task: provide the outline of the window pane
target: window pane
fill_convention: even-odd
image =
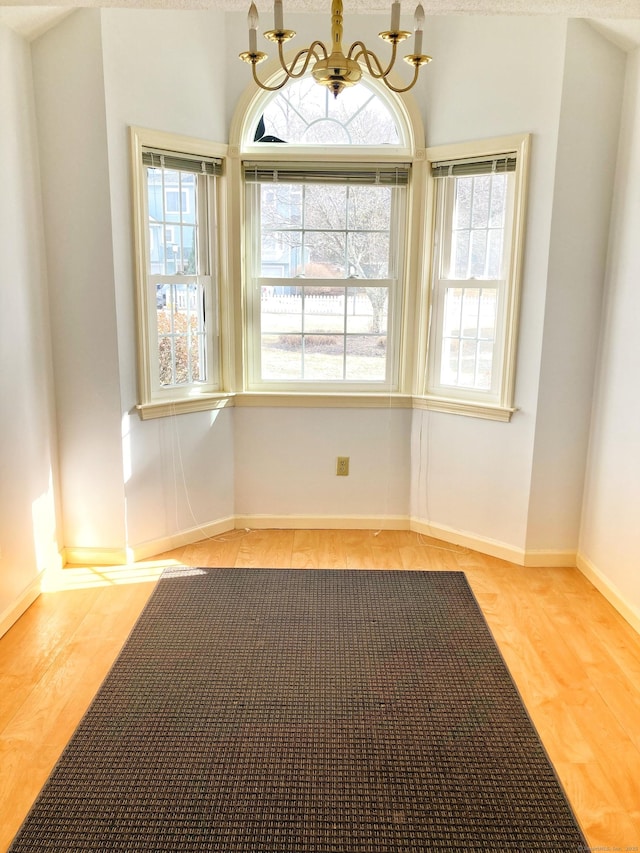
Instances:
[[[462,332],[461,336],[467,338],[471,337],[476,339],[478,326],[479,301],[480,291],[474,288],[465,288],[462,303]]]
[[[487,246],[487,232],[484,230],[472,230],[471,235],[469,277],[483,277],[485,273]]]
[[[149,222],[150,260],[150,273],[159,275],[188,274],[197,274],[201,272],[199,268],[197,237],[197,174],[161,168],[147,168],[147,195]]]
[[[388,231],[390,227],[392,194],[392,189],[388,187],[362,186],[349,186],[348,191],[348,203],[347,207],[349,228],[353,230],[363,230]]]
[[[471,227],[475,229],[487,228],[492,179],[490,175],[474,176],[473,181],[472,216],[471,217]]]
[[[303,285],[294,293],[279,293],[277,287],[263,286],[261,302],[262,354],[262,380],[344,381],[384,381],[386,373],[388,310],[388,288],[307,287]]]
[[[192,274],[196,274],[197,270],[196,256],[197,258],[196,231],[194,226],[183,226],[181,229],[181,243],[180,252],[178,260],[178,269],[179,273],[185,275]]]
[[[321,292],[304,292],[304,328],[306,333],[343,333],[345,326],[345,290],[342,286],[335,288],[323,288]]]
[[[320,278],[344,278],[347,274],[345,262],[346,250],[346,234],[342,232],[306,232],[304,236],[304,272],[307,277]]]
[[[347,317],[347,329],[349,333],[363,333],[386,334],[388,327],[388,288],[349,288],[348,294]]]
[[[294,228],[302,225],[303,195],[304,186],[291,184],[265,184],[260,187],[261,195],[261,217],[263,229],[273,229]]]
[[[476,387],[481,390],[490,390],[492,382],[492,373],[494,344],[490,341],[481,341],[478,345],[478,359],[476,383]]]
[[[462,279],[469,278],[469,265],[470,243],[471,232],[467,230],[454,232],[452,239],[453,243],[454,268],[452,277]]]
[[[445,295],[440,383],[446,385],[470,388],[481,390],[490,390],[493,352],[496,329],[498,290],[494,288],[470,288],[447,288]]]
[[[503,252],[503,229],[491,229],[488,233],[487,260],[487,267],[486,272],[488,278],[499,278],[502,274]]]
[[[304,378],[308,380],[324,381],[339,380],[344,379],[344,338],[342,335],[304,335]]]
[[[299,144],[346,145],[400,145],[400,134],[394,118],[384,101],[363,82],[355,87],[345,89],[336,100],[325,87],[320,87],[308,76],[290,84],[271,98],[258,122],[254,135],[254,141],[267,143],[277,141]]]
[[[458,382],[459,386],[472,388],[475,384],[476,354],[477,345],[475,340],[466,340],[464,339],[460,341],[460,353]]]
[[[197,211],[195,202],[196,198],[196,190],[197,174],[186,172],[180,172],[180,187],[181,209],[181,221],[190,224],[195,224],[196,220]]]
[[[302,332],[302,298],[300,294],[291,293],[292,288],[280,286],[262,286],[261,291],[261,328],[264,333],[272,333],[279,332],[285,334],[298,333]]]
[[[303,239],[302,232],[298,231],[263,231],[261,243],[261,277],[293,278],[304,273],[305,263],[302,243]]]
[[[160,224],[151,222],[149,226],[150,269],[151,274],[161,275],[166,273],[165,264],[165,238],[163,226]]]
[[[261,185],[261,277],[294,277],[302,275],[315,278],[339,277],[386,278],[390,276],[391,190],[387,188],[316,185],[296,187],[302,194],[295,195],[288,191],[294,186],[289,184],[286,192],[274,191],[270,185]],[[302,228],[295,226],[302,219]]]
[[[386,335],[352,335],[347,338],[346,378],[350,380],[369,381],[384,381],[386,372],[386,351],[387,339]]]
[[[147,200],[150,218],[152,220],[163,220],[163,176],[161,168],[146,168],[147,178]]]
[[[497,299],[498,293],[496,289],[489,289],[483,288],[481,292],[479,315],[479,335],[480,339],[493,341],[495,339],[496,325]]]
[[[469,229],[471,221],[471,206],[473,183],[473,178],[468,177],[458,178],[456,182],[455,205],[454,210],[453,229]]]
[[[440,383],[444,385],[456,385],[458,378],[458,366],[460,347],[460,343],[458,338],[448,338],[443,338]]]
[[[206,381],[206,348],[203,309],[203,287],[198,284],[183,284],[167,283],[156,285],[155,291],[156,301],[160,385],[164,387]]]
[[[491,202],[489,220],[489,227],[502,229],[504,226],[504,220],[506,204],[506,198],[507,180],[506,175],[495,174],[492,178]]]
[[[304,187],[304,222],[305,228],[316,228],[330,230],[345,230],[346,223],[347,186],[319,185],[309,185]]]
[[[263,335],[261,341],[261,375],[264,380],[297,380],[302,379],[302,335],[282,334],[280,335]]]
[[[390,241],[388,232],[351,232],[348,236],[348,252],[347,257],[348,275],[363,278],[385,279],[389,277],[390,273],[389,267]]]
[[[443,334],[448,337],[460,337],[462,301],[463,288],[447,288],[445,295]]]
[[[499,278],[503,273],[504,221],[506,206],[507,175],[501,174],[491,174],[482,176],[445,179],[455,181],[453,217],[451,235],[451,268],[447,269],[444,258],[443,277],[468,278]]]
[[[180,221],[180,214],[186,207],[186,198],[181,195],[180,180],[180,172],[175,170],[163,169],[164,189],[164,207],[165,219],[169,219],[172,221]]]

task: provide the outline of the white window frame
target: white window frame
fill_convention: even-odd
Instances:
[[[215,407],[226,397],[223,346],[221,342],[220,304],[227,302],[222,293],[225,267],[224,253],[220,251],[224,236],[224,179],[220,177],[198,177],[199,184],[209,187],[203,192],[199,190],[199,232],[198,246],[201,273],[194,275],[159,275],[150,273],[149,222],[146,169],[142,161],[143,150],[150,149],[204,158],[223,158],[227,150],[225,146],[157,131],[131,127],[130,144],[133,186],[136,268],[138,383],[138,412],[143,419],[186,411],[196,411]],[[159,370],[156,286],[162,284],[198,284],[203,290],[207,333],[201,342],[207,371],[206,380],[162,387],[159,380]]]
[[[292,284],[307,287],[367,287],[386,286],[389,290],[387,308],[388,323],[387,334],[386,370],[384,379],[367,381],[342,379],[329,381],[309,379],[276,381],[261,378],[261,288],[275,283],[278,279],[261,277],[256,274],[259,264],[259,242],[253,229],[260,227],[259,193],[257,188],[266,184],[245,184],[245,244],[249,249],[245,256],[245,368],[245,389],[252,392],[368,394],[387,394],[400,391],[401,380],[402,344],[401,336],[402,319],[406,309],[406,293],[404,255],[407,244],[406,233],[409,204],[408,187],[393,188],[390,218],[390,277],[383,280],[372,279],[324,278],[300,280],[296,278],[285,279]],[[304,162],[296,161],[296,167],[304,172]],[[373,164],[362,163],[362,170],[373,168]],[[317,161],[308,164],[309,169],[317,169]],[[331,162],[332,158],[327,157],[325,162]]]
[[[428,292],[424,294],[420,316],[429,318],[429,327],[423,354],[425,369],[421,397],[415,404],[419,407],[498,420],[508,421],[515,410],[514,402],[517,347],[530,135],[523,134],[504,138],[437,147],[427,149],[428,178],[426,243],[430,253],[430,272],[426,281]],[[438,203],[438,194],[442,192],[443,180],[431,176],[431,163],[498,158],[515,154],[516,164],[505,224],[505,239],[504,278],[496,280],[462,279],[456,282],[439,278],[442,254],[447,251],[448,227],[452,220],[451,210]],[[461,287],[485,285],[498,290],[499,306],[496,321],[496,340],[493,358],[492,387],[487,391],[442,385],[438,380],[442,350],[444,298],[447,286],[455,283]]]

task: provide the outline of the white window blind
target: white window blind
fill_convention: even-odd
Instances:
[[[155,168],[162,168],[179,171],[216,176],[222,175],[222,159],[177,153],[146,147],[142,149],[142,162],[144,166]]]
[[[496,173],[515,172],[517,160],[515,154],[507,154],[496,157],[475,159],[475,158],[435,162],[431,166],[432,176],[437,178],[448,177],[476,176]]]
[[[348,184],[399,187],[409,184],[410,164],[369,164],[365,165],[345,164],[309,164],[254,162],[244,162],[244,175],[246,183],[280,183],[337,184],[344,185]]]

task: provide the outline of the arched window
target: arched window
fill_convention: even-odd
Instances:
[[[253,141],[267,143],[274,142],[298,145],[340,145],[375,146],[386,145],[399,146],[405,143],[402,125],[387,103],[373,90],[365,84],[345,89],[338,99],[326,88],[320,86],[312,79],[306,78],[289,85],[267,101],[256,125]]]
[[[416,131],[405,102],[372,82],[363,82],[342,92],[337,99],[307,76],[274,93],[256,93],[236,125],[241,127],[242,174],[245,185],[245,279],[246,379],[249,390],[385,392],[399,390],[401,331],[406,292],[407,195],[411,177]]]

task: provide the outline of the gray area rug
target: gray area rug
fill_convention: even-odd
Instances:
[[[267,853],[411,853],[415,851],[580,851],[589,849],[463,573],[447,572],[196,569],[171,569],[164,574],[126,644],[9,850],[13,853],[116,851]]]

